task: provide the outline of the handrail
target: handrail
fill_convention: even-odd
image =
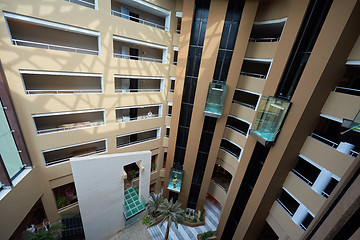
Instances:
[[[228,124],[227,123],[225,127],[227,127],[231,129],[244,135],[244,136],[248,136],[246,135],[248,134],[239,129],[235,127]]]
[[[176,33],[180,34],[180,31],[182,30],[176,30]]]
[[[321,194],[326,198],[330,197],[329,196],[329,194],[328,194],[324,191],[323,190]]]
[[[65,0],[65,1],[76,4],[80,5],[80,4],[76,2],[79,2],[84,3],[86,5],[87,4],[91,6],[90,8],[91,8],[95,9],[95,5],[96,4],[92,3],[82,0]]]
[[[312,138],[321,142],[329,146],[330,146],[335,149],[337,148],[339,144],[338,144],[323,137],[317,134],[313,133],[311,135]],[[350,150],[351,153],[349,155],[353,157],[356,157],[359,153],[353,150]],[[328,144],[329,143],[331,144]]]
[[[164,30],[168,31],[168,27],[166,27],[162,25],[158,24],[145,20],[135,17],[131,16],[127,14],[116,11],[115,10],[111,10],[112,15],[120,17],[131,20],[138,20],[138,22],[145,25],[155,27]]]
[[[249,41],[250,42],[275,42],[280,40],[280,37],[274,38],[251,38],[250,36]]]
[[[156,139],[157,139],[157,136],[153,136],[155,137],[150,137],[143,139],[131,142],[130,141],[126,143],[118,144],[117,143],[117,148],[119,148],[135,144],[140,143],[151,140]]]
[[[118,119],[117,122],[125,122],[137,120],[141,120],[155,118],[160,116],[157,114],[152,114],[152,116],[144,115],[139,116],[130,118],[128,119],[130,120],[124,121],[124,116],[122,119]]]
[[[57,159],[48,163],[49,162],[46,162],[46,166],[48,166],[63,162],[68,161],[71,159],[69,158],[75,157],[75,156],[71,155],[73,156],[69,156],[62,158]],[[106,147],[104,148],[100,148],[95,150],[95,152],[91,153],[86,153],[78,155],[76,157],[82,157],[96,154],[101,153],[106,151]]]
[[[159,92],[162,90],[160,89],[115,89],[115,93],[125,93],[140,92]]]
[[[256,77],[264,79],[266,79],[266,75],[262,74],[255,73],[251,73],[242,71],[241,70],[240,75],[249,76]]]
[[[46,49],[55,50],[62,50],[64,51],[71,50],[76,53],[87,53],[95,55],[98,55],[100,51],[96,50],[86,49],[73,47],[58,45],[45,43],[29,41],[25,40],[16,39],[12,39],[13,44],[19,46],[27,46],[26,44],[27,44],[31,47],[37,47],[36,45],[40,46],[44,46]],[[36,46],[32,46],[29,44],[32,44]],[[22,45],[21,44],[21,43],[25,43]]]
[[[135,56],[126,54],[114,53],[114,57],[118,58],[129,59],[134,58],[131,60],[135,60],[146,61],[162,63],[162,59],[160,59],[145,57]]]
[[[333,148],[337,148],[338,146],[338,144],[321,136],[317,134],[313,133],[311,135],[312,139],[313,138],[324,143],[326,142],[328,142],[326,144],[328,145],[332,147]],[[324,140],[325,142],[324,142],[320,140]],[[327,144],[328,143],[329,143],[331,144]],[[320,139],[317,139],[318,138]]]
[[[339,86],[335,87],[334,92],[338,92],[352,95],[359,96],[360,94],[360,90],[358,89],[349,88],[343,87],[337,87]],[[352,91],[356,93],[354,94],[348,93],[345,91]]]
[[[227,149],[221,146],[220,145],[220,149],[221,149],[233,156],[238,160],[239,156],[238,156],[234,153]]]
[[[104,122],[93,122],[89,123],[80,125],[76,125],[67,127],[63,127],[53,128],[47,129],[37,130],[37,134],[42,134],[54,132],[63,131],[69,131],[69,130],[81,128],[86,127],[99,126],[104,125]]]
[[[219,183],[217,181],[213,179],[210,180],[215,183],[217,185],[223,190],[226,192],[228,191]]]
[[[63,94],[65,93],[70,94],[74,94],[91,93],[102,93],[102,90],[100,89],[58,89],[50,90],[52,89],[41,90],[37,89],[39,90],[26,90],[26,94]]]
[[[255,110],[256,106],[242,102],[238,101],[234,99],[232,101],[233,103],[241,105],[252,109]]]
[[[314,185],[313,184],[313,183],[297,171],[294,169],[292,169],[292,172],[297,176],[304,181],[310,186]]]
[[[177,62],[175,61],[174,60],[173,65],[177,65]]]
[[[285,210],[289,213],[291,217],[294,215],[280,200],[281,199],[277,199],[276,202],[278,202],[281,206],[281,207],[285,208],[283,209]]]

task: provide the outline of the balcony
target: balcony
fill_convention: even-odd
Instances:
[[[36,114],[32,115],[35,124],[37,135],[60,132],[92,127],[100,126],[105,125],[105,110],[90,110],[88,111],[82,111],[62,112],[54,113]]]
[[[102,139],[104,140],[99,140],[72,145],[42,151],[43,156],[45,161],[45,166],[49,166],[69,161],[71,157],[82,157],[97,154],[103,153],[107,152],[106,139]]]
[[[232,175],[227,171],[220,165],[216,164],[212,175],[212,181],[225,191],[227,193],[230,184],[232,179]]]
[[[246,76],[250,76],[263,79],[266,79],[270,69],[272,63],[272,59],[258,59],[244,58],[240,74]]]
[[[53,192],[56,200],[56,203],[58,211],[60,211],[64,209],[74,205],[78,203],[78,202],[75,185],[74,182],[72,182],[52,189]]]
[[[148,105],[144,106],[140,106],[123,108],[117,108],[116,111],[116,122],[118,123],[131,121],[142,120],[160,117],[162,116],[162,105]]]
[[[100,55],[99,46],[99,32],[75,27],[71,26],[48,21],[25,16],[6,12],[3,12],[9,28],[10,37],[13,45],[31,47],[54,50],[95,55]]]
[[[117,148],[121,148],[132,145],[149,141],[160,138],[160,129],[151,129],[153,130],[148,130],[140,132],[123,135],[116,138]]]
[[[297,176],[303,181],[311,187],[314,183],[318,177],[321,171],[321,170],[316,167],[307,161],[299,157],[298,163],[292,171],[296,176]]]
[[[342,143],[339,139],[339,135],[340,131],[341,123],[334,121],[324,117],[321,117],[316,128],[312,134],[311,133],[311,138],[312,138],[325,144],[337,150],[350,156],[355,157],[359,154],[360,146],[360,144],[354,145],[350,144],[349,148],[343,149],[344,146],[349,144],[344,143]]]
[[[111,0],[111,14],[115,16],[123,18],[134,22],[164,30],[169,31],[170,21],[170,11],[166,10],[154,5],[144,1],[115,0]]]
[[[76,4],[82,6],[87,7],[93,9],[97,9],[97,5],[95,3],[96,0],[65,0],[65,1]]]
[[[335,89],[334,92],[344,93],[347,94],[356,96],[360,96],[360,83],[359,79],[360,75],[360,64],[359,66],[357,62],[356,64],[347,64],[346,69],[344,76],[340,81],[338,85]]]
[[[128,59],[132,60],[152,62],[159,63],[166,63],[167,57],[167,47],[151,43],[144,42],[136,40],[117,36],[113,36],[114,53],[114,57],[117,58]]]
[[[296,212],[300,205],[288,192],[283,189],[283,190],[280,196],[277,200],[277,201],[283,208],[291,217],[294,216],[295,212]]]
[[[261,94],[256,93],[241,89],[235,89],[234,97],[233,98],[232,102],[243,106],[254,110],[256,109],[260,99]]]
[[[240,161],[240,157],[242,150],[241,148],[227,139],[222,138],[224,139],[221,140],[220,149],[221,149],[233,156],[239,161]]]
[[[48,71],[36,71],[20,70],[20,72],[23,82],[26,94],[80,94],[99,93],[103,93],[103,87],[102,76],[101,74],[81,73],[52,72]]]
[[[281,36],[286,22],[286,18],[284,19],[274,20],[268,21],[254,22],[249,41],[252,42],[273,42],[280,41]]]
[[[163,92],[164,90],[164,79],[159,77],[155,77],[133,76],[125,76],[115,75],[115,92],[118,93],[127,93],[148,92]]]
[[[228,115],[228,118],[226,123],[226,127],[227,127],[237,132],[238,132],[247,137],[248,136],[248,132],[250,128],[250,124],[249,123],[234,116],[230,115]]]

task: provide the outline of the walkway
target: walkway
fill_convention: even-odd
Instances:
[[[108,240],[144,240],[151,239],[151,238],[147,230],[145,229],[148,228],[144,225],[143,225],[141,220],[139,220],[139,221],[127,228],[126,228]]]
[[[197,234],[205,232],[210,230],[215,231],[217,228],[218,220],[221,210],[220,206],[211,202],[212,200],[206,199],[204,206],[206,212],[205,221],[205,225],[197,227],[189,227],[179,224],[177,230],[174,223],[171,226],[169,236],[169,240],[197,240]],[[166,232],[167,223],[164,223],[163,226],[157,225],[148,229],[149,234],[150,233],[152,240],[163,240]]]

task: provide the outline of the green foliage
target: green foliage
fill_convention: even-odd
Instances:
[[[37,233],[33,233],[28,231],[24,231],[23,234],[24,239],[29,240],[51,240],[60,239],[60,234],[62,230],[62,223],[60,222],[54,222],[56,223],[52,223],[47,232],[45,228],[39,229]]]
[[[185,217],[185,212],[181,207],[181,203],[177,200],[174,204],[172,200],[168,201],[167,199],[163,199],[165,200],[160,204],[158,209],[160,218],[163,218],[161,222],[161,227],[165,221],[166,222],[168,223],[165,238],[167,240],[170,227],[172,223],[175,223],[176,228],[178,228],[178,223],[182,223],[184,221]]]
[[[153,193],[150,194],[150,199],[147,206],[148,206],[148,210],[151,215],[155,218],[157,218],[159,214],[158,209],[160,205],[164,200],[163,196],[160,194],[157,195]]]
[[[65,196],[60,196],[62,197],[59,197],[56,201],[57,208],[59,209],[66,206],[66,204],[67,200]]]
[[[147,226],[151,224],[153,220],[153,217],[149,215],[146,215],[143,219],[142,223]]]
[[[132,179],[136,178],[136,172],[133,168],[130,172],[130,175]]]
[[[156,163],[151,163],[151,169],[154,170],[155,170],[156,166]]]
[[[200,238],[201,240],[205,240],[210,237],[214,235],[215,234],[211,231],[206,231],[208,232],[204,232],[204,233]]]
[[[196,220],[198,219],[194,218],[189,221],[192,223],[196,223],[198,221]]]

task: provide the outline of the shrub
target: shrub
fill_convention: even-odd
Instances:
[[[143,218],[142,223],[147,226],[151,224],[153,220],[153,218],[149,215],[147,215]]]
[[[194,218],[189,221],[192,223],[196,223],[198,221],[196,220],[198,219]]]
[[[56,201],[56,204],[58,209],[65,207],[66,205],[67,200],[65,196],[63,196],[59,197]]]
[[[206,219],[204,219],[205,212],[204,208],[202,211],[201,209],[201,212],[199,220],[202,222]]]

